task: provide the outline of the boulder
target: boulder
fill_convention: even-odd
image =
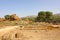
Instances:
[[[15,15],[17,14],[13,14],[10,16],[10,20],[13,20],[11,21],[15,20],[19,20],[20,18],[17,16]]]

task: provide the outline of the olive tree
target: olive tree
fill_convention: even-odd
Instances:
[[[42,12],[38,12],[38,17],[37,15],[36,21],[43,22],[45,20],[46,14],[44,11],[40,11]]]
[[[38,12],[38,17],[37,15],[36,21],[41,22],[52,22],[53,20],[53,13],[48,11],[44,12],[45,11],[42,11]]]

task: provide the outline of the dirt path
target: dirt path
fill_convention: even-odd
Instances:
[[[0,36],[2,36],[3,35],[4,37],[3,38],[6,38],[6,40],[10,39],[10,37],[13,38],[11,40],[20,40],[21,39],[21,40],[60,40],[60,29],[52,29],[52,30],[20,30],[19,28],[21,28],[19,26],[13,26],[13,27],[11,26],[11,27],[2,28],[2,29],[0,29]],[[15,36],[15,32],[18,33],[17,35],[20,37],[17,37],[17,38],[14,37]],[[13,37],[9,33],[12,33],[13,35]],[[10,35],[10,37],[8,35]],[[14,32],[14,31],[16,31]],[[5,40],[3,39],[3,40]],[[18,30],[19,30],[19,31]],[[18,31],[18,32],[17,32]],[[19,34],[20,33],[20,34]],[[5,34],[6,34],[6,35]],[[5,35],[5,36],[4,35]]]
[[[1,36],[11,31],[14,31],[20,27],[17,26],[11,26],[4,28],[0,29],[0,36]]]
[[[60,31],[58,30],[47,30],[49,31],[43,30],[21,30],[21,31],[23,34],[25,38],[22,39],[25,40],[60,40]]]

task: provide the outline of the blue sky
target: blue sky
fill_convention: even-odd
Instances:
[[[7,14],[16,14],[21,17],[31,15],[37,15],[39,11],[51,11],[55,13],[59,13],[60,11],[60,0],[0,0],[0,17],[2,17]]]

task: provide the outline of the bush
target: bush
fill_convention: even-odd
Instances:
[[[53,20],[53,24],[60,24],[60,14],[56,14],[52,16],[54,17]]]
[[[4,16],[6,20],[10,20],[10,15],[6,15]]]

